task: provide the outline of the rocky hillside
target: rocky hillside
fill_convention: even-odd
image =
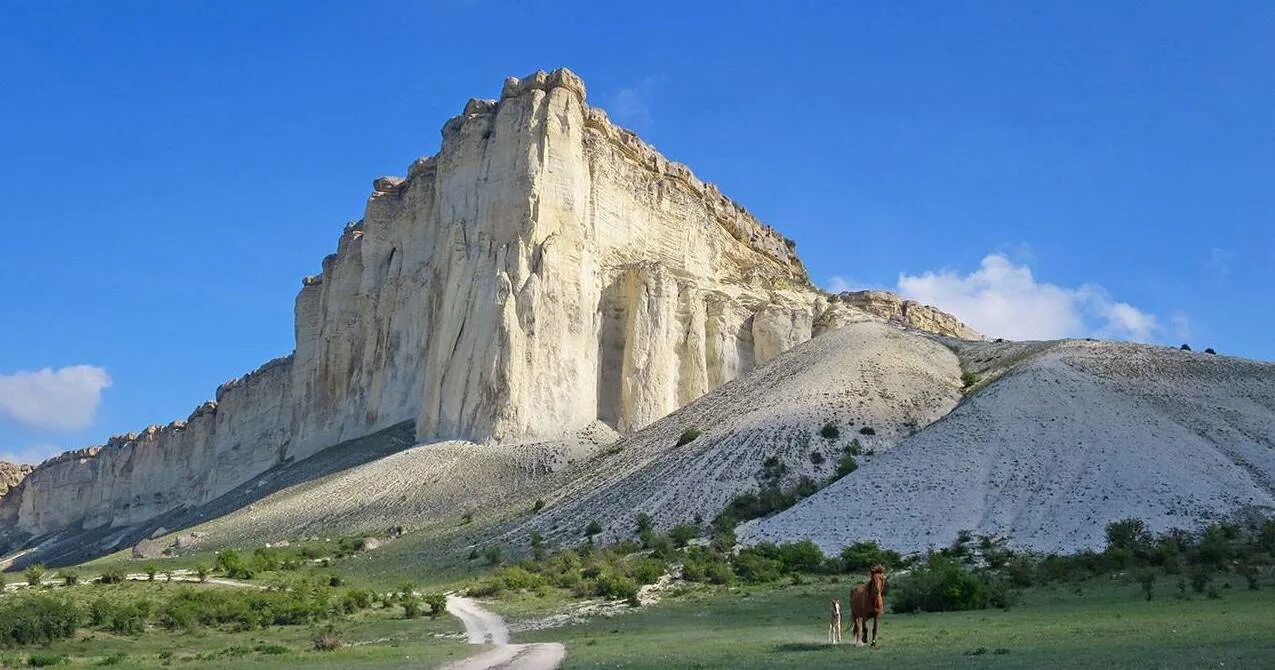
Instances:
[[[295,304],[296,351],[225,385],[187,418],[50,459],[0,499],[3,545],[12,550],[32,538],[61,531],[139,527],[161,515],[215,500],[274,467],[300,461],[327,447],[410,421],[420,442],[460,440],[491,445],[554,441],[599,424],[629,435],[820,333],[857,320],[888,321],[960,337],[976,336],[951,316],[882,293],[827,296],[810,285],[793,244],[717,190],[587,105],[584,82],[566,69],[506,80],[498,100],[472,100],[444,126],[440,153],[411,163],[406,176],[375,179],[363,219],[348,226],[318,275],[305,279]]]
[[[982,387],[948,415],[794,508],[745,529],[740,535],[752,541],[810,537],[830,552],[863,538],[907,552],[949,544],[961,530],[1011,539],[1013,545],[1050,552],[1103,547],[1106,523],[1131,516],[1145,520],[1153,531],[1198,527],[1251,509],[1268,515],[1275,512],[1275,365],[1142,345],[1081,341],[1050,343],[965,343],[957,347],[967,368],[1001,376]]]

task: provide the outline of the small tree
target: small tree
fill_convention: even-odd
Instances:
[[[669,532],[669,539],[673,542],[674,546],[679,548],[687,546],[691,540],[700,536],[700,528],[694,525],[688,524],[680,524],[673,527]]]
[[[65,586],[76,586],[79,582],[79,575],[75,571],[67,569],[61,569],[58,574],[62,579]]]
[[[200,563],[195,568],[195,572],[199,581],[202,582],[206,582],[210,572],[210,568],[204,563]]]
[[[603,532],[603,528],[597,520],[593,520],[585,527],[585,535],[591,538],[602,533]]]
[[[533,559],[538,562],[545,560],[547,554],[544,537],[539,531],[533,531],[530,535],[530,544],[532,551]]]
[[[484,550],[483,554],[488,564],[494,566],[500,564],[502,557],[502,553],[500,547],[497,545],[491,545]]]
[[[840,431],[838,425],[832,422],[826,422],[820,430],[820,436],[827,440],[837,440],[840,436]]]
[[[545,508],[545,501],[542,499],[537,499],[533,506],[533,513],[537,513]]]
[[[1187,344],[1185,343],[1180,346],[1180,350],[1185,351],[1192,351],[1192,348]]]
[[[158,572],[157,568],[153,564],[149,564],[144,567],[144,571],[147,576],[148,580],[153,582]]]
[[[431,593],[424,596],[424,600],[429,609],[429,617],[436,618],[446,611],[446,596],[441,593]]]
[[[41,564],[35,563],[28,566],[23,573],[25,579],[29,586],[39,586],[42,582],[43,577],[46,573],[46,568]]]

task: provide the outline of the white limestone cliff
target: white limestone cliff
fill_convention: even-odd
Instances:
[[[306,278],[296,300],[296,351],[224,386],[187,420],[113,439],[102,447],[62,454],[37,468],[0,501],[0,522],[33,536],[60,529],[131,525],[177,507],[207,502],[272,466],[404,421],[414,421],[419,440],[463,439],[481,443],[556,438],[601,421],[624,433],[636,430],[828,328],[850,321],[882,318],[947,335],[977,336],[949,315],[895,298],[828,297],[810,285],[793,244],[721,193],[585,104],[585,86],[566,69],[506,81],[499,100],[472,100],[444,126],[440,153],[413,163],[405,176],[375,179],[362,221],[348,225],[319,275]]]

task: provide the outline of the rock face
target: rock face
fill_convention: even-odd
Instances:
[[[585,84],[567,69],[506,80],[499,100],[472,100],[444,126],[440,153],[412,163],[405,178],[376,178],[363,220],[348,225],[319,275],[306,278],[296,300],[296,351],[220,388],[187,420],[115,438],[102,447],[64,454],[41,465],[0,502],[0,522],[31,536],[59,529],[129,525],[180,506],[204,503],[276,464],[409,420],[415,422],[418,440],[462,439],[480,443],[554,439],[600,421],[625,434],[640,428],[826,329],[845,322],[882,318],[959,338],[976,336],[954,318],[887,294],[827,296],[810,285],[792,243],[721,193],[585,104]]]
[[[0,496],[2,496],[15,487],[32,471],[33,467],[29,465],[0,462]]]

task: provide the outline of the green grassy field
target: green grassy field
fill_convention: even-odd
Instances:
[[[1101,667],[1105,668],[1188,667],[1275,668],[1275,590],[1246,591],[1241,580],[1230,580],[1217,600],[1191,593],[1191,600],[1179,600],[1176,579],[1162,578],[1153,601],[1146,602],[1136,584],[1103,578],[1079,584],[1024,591],[1021,603],[1013,609],[884,616],[878,649],[826,645],[824,613],[829,597],[844,597],[848,583],[726,590],[700,589],[669,598],[657,606],[590,623],[517,635],[517,641],[563,641],[569,649],[564,667],[684,668],[865,667],[916,668],[945,667]],[[511,618],[526,606],[505,608]]]
[[[334,623],[346,646],[334,651],[320,652],[313,649],[313,640],[323,625],[272,626],[244,631],[204,628],[183,632],[153,626],[143,634],[134,636],[117,635],[101,630],[81,630],[74,639],[0,652],[2,667],[25,667],[31,655],[51,655],[67,657],[58,667],[111,666],[129,668],[189,667],[244,668],[368,668],[431,667],[475,653],[477,649],[454,637],[438,637],[461,632],[461,624],[451,617],[404,619],[399,608],[391,610],[377,608],[361,612]],[[85,603],[97,597],[126,601],[147,598],[157,602],[177,589],[222,589],[231,587],[136,582],[114,585],[88,585],[41,589],[47,593]]]

